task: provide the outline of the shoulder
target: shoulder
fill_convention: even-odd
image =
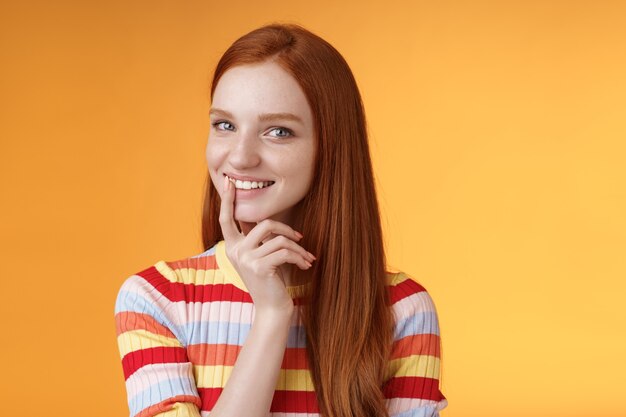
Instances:
[[[426,292],[425,288],[418,280],[402,271],[390,272],[392,271],[387,271],[387,289],[394,298],[392,300],[403,298],[412,294],[422,292]]]
[[[387,287],[390,303],[392,305],[396,305],[405,304],[409,301],[423,300],[424,301],[431,300],[427,290],[417,279],[403,272],[387,272]]]
[[[188,293],[193,293],[193,286],[202,285],[212,282],[215,272],[219,270],[215,258],[215,246],[203,252],[183,258],[171,260],[159,260],[149,266],[127,276],[120,286],[116,302],[116,312],[126,304],[149,303],[160,305],[167,302],[174,302],[187,300]]]
[[[388,298],[395,317],[396,327],[396,338],[406,336],[406,331],[439,334],[438,319],[434,302],[427,290],[417,279],[402,272],[388,272],[387,288],[388,290]]]

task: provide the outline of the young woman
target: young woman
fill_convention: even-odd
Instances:
[[[436,416],[448,403],[439,388],[440,342],[437,315],[432,299],[419,283],[402,272],[386,272],[380,221],[361,97],[351,71],[342,56],[326,41],[297,25],[272,24],[253,31],[235,41],[218,62],[211,88],[210,131],[206,155],[209,175],[203,217],[204,253],[175,261],[161,261],[127,278],[119,292],[115,307],[118,341],[126,383],[131,417],[168,416],[326,416],[331,417]]]

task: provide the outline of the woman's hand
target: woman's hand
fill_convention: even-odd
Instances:
[[[286,288],[286,284],[281,272],[280,266],[286,263],[296,264],[300,268],[305,270],[311,267],[311,263],[315,260],[314,256],[296,243],[303,236],[284,223],[268,219],[261,221],[245,235],[238,231],[234,217],[235,186],[225,176],[219,219],[225,242],[226,254],[244,282],[253,300],[257,311],[268,311],[281,312],[293,310],[293,302]]]

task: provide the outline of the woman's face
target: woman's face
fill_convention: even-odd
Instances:
[[[208,168],[213,184],[221,197],[223,190],[225,175],[236,182],[236,190],[234,216],[237,221],[256,222],[269,218],[293,225],[294,207],[308,193],[313,177],[316,147],[311,109],[301,88],[293,77],[274,62],[268,61],[260,64],[236,66],[226,71],[219,80],[214,92],[210,114],[211,127],[206,152]]]

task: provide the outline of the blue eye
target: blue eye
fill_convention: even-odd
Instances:
[[[269,132],[274,131],[282,131],[283,133],[284,134],[279,134],[276,136],[274,137],[283,138],[293,136],[293,132],[290,129],[279,127],[275,128],[274,128]]]
[[[232,124],[230,122],[224,121],[218,121],[214,123],[211,125],[219,130],[231,130],[233,129],[225,128],[220,128],[217,126],[222,125],[228,125],[234,128]]]

